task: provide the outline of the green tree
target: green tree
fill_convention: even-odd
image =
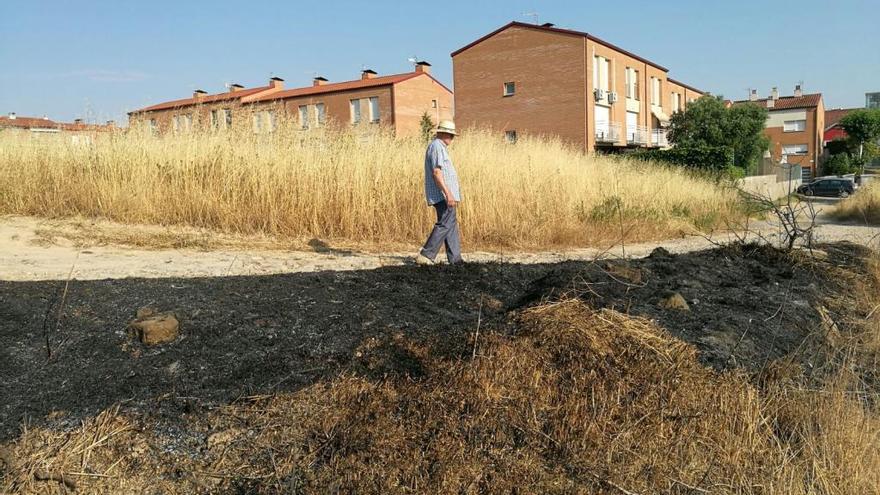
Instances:
[[[427,112],[424,112],[421,117],[420,124],[420,130],[422,138],[425,142],[430,141],[433,135],[436,128],[435,124]]]
[[[876,144],[877,140],[880,139],[880,109],[864,109],[851,112],[841,119],[840,123],[847,134],[850,145],[850,152],[857,161],[859,168],[863,167],[865,163],[876,155],[878,151]]]
[[[733,150],[734,165],[745,170],[754,170],[769,145],[769,140],[764,134],[764,128],[767,117],[767,110],[759,105],[748,104],[726,107],[721,97],[704,96],[689,104],[685,111],[675,113],[671,119],[670,141],[677,147],[694,148],[728,148]]]

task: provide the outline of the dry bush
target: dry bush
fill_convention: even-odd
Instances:
[[[856,221],[862,223],[874,225],[880,225],[880,182],[875,180],[867,184],[863,187],[854,195],[839,202],[831,212],[832,217],[842,220]]]
[[[10,446],[16,467],[0,484],[1,489],[26,493],[52,493],[58,482],[36,480],[35,472],[72,478],[89,493],[382,493],[575,493],[866,494],[880,491],[880,416],[843,374],[820,390],[811,390],[799,380],[800,371],[779,365],[766,374],[759,389],[738,373],[719,373],[699,365],[694,348],[672,337],[651,322],[607,310],[595,311],[574,300],[530,309],[515,318],[516,335],[487,334],[479,340],[477,356],[450,361],[432,358],[427,350],[395,340],[396,352],[376,355],[405,355],[425,370],[421,379],[393,373],[381,381],[347,375],[294,393],[254,398],[204,414],[186,416],[187,429],[157,427],[151,418],[107,412],[71,432],[31,428]]]
[[[389,243],[420,244],[433,221],[433,211],[426,206],[423,193],[423,142],[417,139],[396,139],[381,130],[363,135],[360,130],[320,129],[304,132],[287,122],[272,135],[257,135],[246,130],[154,136],[136,130],[96,135],[91,142],[72,143],[61,136],[34,137],[15,133],[0,133],[0,212],[55,218],[77,216],[108,219],[127,224],[181,225],[235,234],[276,236],[288,239],[316,238],[372,244],[382,250]],[[463,185],[462,226],[465,242],[473,248],[542,248],[601,245],[624,237],[627,241],[654,239],[728,224],[741,215],[735,192],[685,171],[609,157],[584,155],[556,140],[524,139],[511,146],[488,132],[473,131],[454,141],[453,154]]]

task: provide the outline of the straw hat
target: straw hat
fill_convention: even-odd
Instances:
[[[443,133],[452,135],[457,137],[456,127],[454,122],[450,120],[443,120],[440,121],[436,130],[437,133]]]

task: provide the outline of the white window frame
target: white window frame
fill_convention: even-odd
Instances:
[[[180,131],[179,119],[179,115],[174,115],[172,118],[172,130],[175,134],[176,133]]]
[[[309,129],[310,125],[309,112],[309,105],[298,105],[298,113],[301,130],[302,128],[304,130]]]
[[[375,124],[379,123],[381,119],[381,111],[380,104],[378,96],[368,97],[368,103],[370,123]]]
[[[263,112],[255,112],[252,119],[253,121],[253,130],[256,135],[262,133],[262,126]]]
[[[782,150],[782,154],[788,156],[806,156],[809,152],[809,144],[794,144],[792,145],[783,145]]]
[[[316,126],[321,126],[325,124],[326,120],[326,107],[323,102],[319,102],[314,105],[315,120]]]
[[[361,99],[350,99],[350,107],[351,123],[355,125],[361,123],[362,114],[361,109]]]
[[[503,83],[503,97],[507,97],[515,95],[516,91],[516,81],[508,81]]]
[[[652,93],[651,104],[657,106],[662,106],[662,81],[659,79],[661,78],[653,77],[651,78],[652,84]]]
[[[802,132],[806,130],[806,119],[800,119],[796,120],[784,121],[783,128],[784,132]]]
[[[505,133],[505,138],[506,142],[510,144],[514,144],[516,143],[518,138],[516,130],[506,130]]]
[[[224,128],[228,128],[232,127],[232,110],[229,108],[225,108],[221,110],[224,117],[223,122]]]
[[[438,108],[438,100],[434,99],[432,99],[432,108],[434,109]]]
[[[183,122],[184,126],[183,126],[185,131],[192,131],[193,127],[193,113],[183,114]]]

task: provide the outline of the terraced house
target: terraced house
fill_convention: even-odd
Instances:
[[[821,164],[825,126],[825,108],[821,93],[804,94],[801,85],[796,85],[792,96],[779,96],[778,88],[773,87],[768,98],[759,98],[756,90],[750,90],[749,99],[733,102],[734,105],[753,104],[760,105],[768,110],[768,117],[765,127],[765,134],[770,140],[770,152],[774,161],[802,166],[803,180],[815,177]]]
[[[463,126],[489,127],[496,130],[512,142],[524,134],[556,136],[587,151],[616,151],[640,147],[664,147],[668,146],[666,128],[673,113],[685,109],[689,102],[703,95],[703,91],[668,77],[669,69],[585,32],[557,28],[550,24],[537,25],[518,22],[512,22],[452,53],[456,96],[456,122]]]
[[[346,126],[370,126],[390,128],[400,137],[419,133],[421,118],[426,112],[434,122],[452,117],[452,92],[430,74],[430,63],[418,62],[412,72],[380,77],[375,71],[364,69],[359,79],[335,83],[329,82],[325,77],[315,77],[311,86],[284,90],[282,79],[273,78],[268,86],[248,89],[241,88],[215,95],[194,94],[192,98],[158,104],[130,113],[131,124],[145,124],[159,132],[175,131],[180,132],[198,128],[227,128],[233,126],[248,126],[256,133],[269,133],[275,131],[281,118],[293,120],[296,126],[304,130],[331,124]]]

